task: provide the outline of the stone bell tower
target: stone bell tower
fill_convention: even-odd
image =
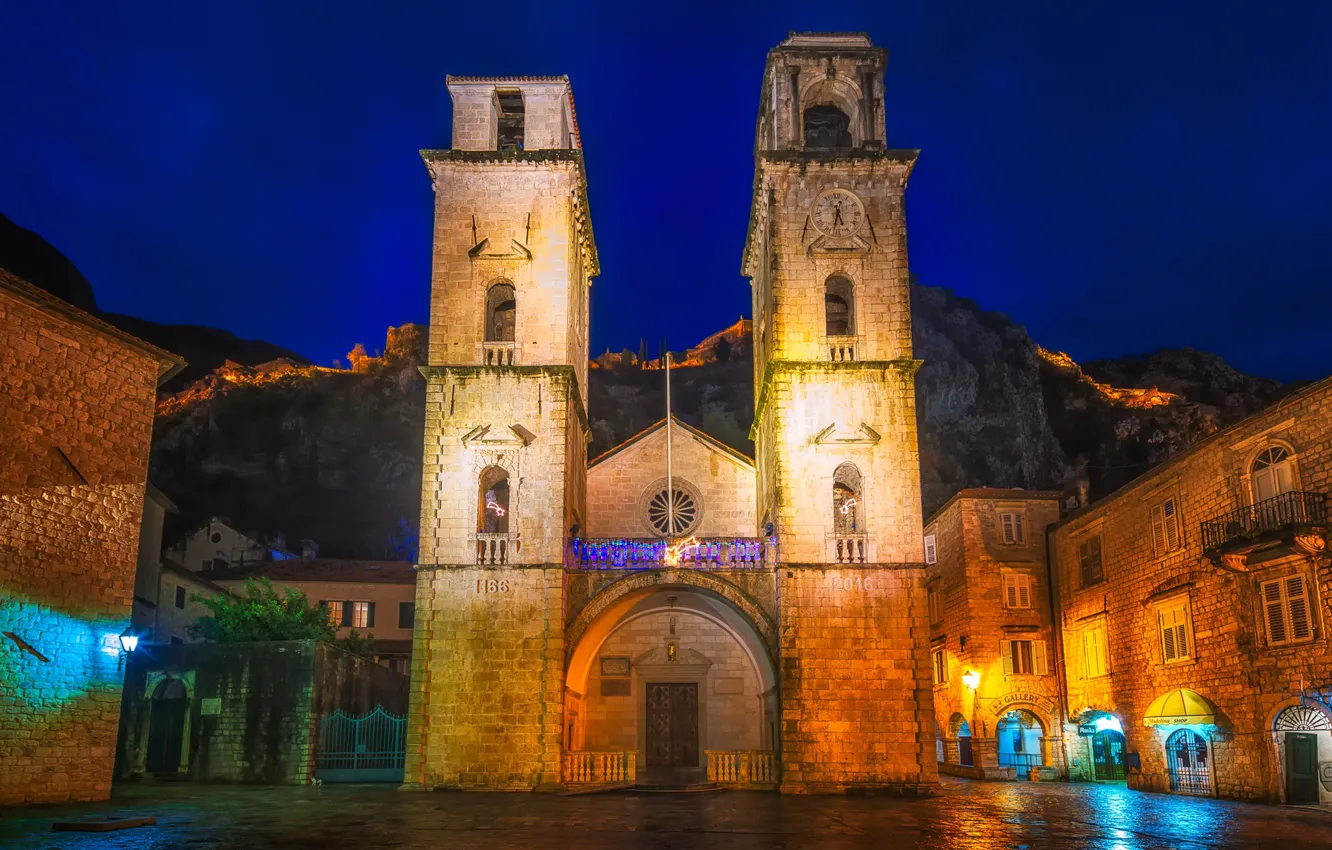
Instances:
[[[757,171],[742,273],[752,279],[756,402],[753,431],[758,472],[758,517],[774,525],[779,544],[783,790],[817,792],[862,787],[913,788],[936,781],[923,555],[914,383],[903,192],[918,152],[888,147],[882,81],[888,54],[859,33],[794,33],[769,53],[762,84],[755,154]]]
[[[421,529],[406,772],[407,786],[512,789],[556,786],[559,782],[563,675],[563,565],[566,536],[585,514],[589,284],[599,270],[588,214],[584,165],[567,77],[448,77],[453,106],[452,149],[422,151],[435,191],[432,293],[424,443]]]

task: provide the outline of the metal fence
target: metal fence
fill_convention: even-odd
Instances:
[[[330,782],[402,782],[404,774],[406,739],[406,718],[388,713],[379,705],[374,710],[361,717],[346,714],[340,709],[320,719],[316,758],[316,778]]]
[[[1205,521],[1201,525],[1204,551],[1212,551],[1229,543],[1284,529],[1327,525],[1327,495],[1322,493],[1303,491],[1290,491]]]
[[[1036,754],[1009,752],[999,752],[998,757],[999,767],[1011,767],[1016,769],[1018,780],[1025,780],[1029,778],[1029,770],[1034,767],[1041,767],[1043,763],[1041,755]]]

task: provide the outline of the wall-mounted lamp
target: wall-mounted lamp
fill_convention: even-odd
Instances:
[[[973,670],[970,670],[963,674],[962,679],[965,686],[969,689],[975,691],[978,687],[980,680],[980,674]]]
[[[120,634],[119,639],[123,651],[130,654],[136,650],[139,640],[138,636],[132,632],[132,627],[127,627],[125,631]]]

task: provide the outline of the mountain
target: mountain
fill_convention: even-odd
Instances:
[[[105,312],[97,307],[92,287],[73,263],[41,236],[19,226],[0,213],[0,267],[137,337],[182,357],[188,365],[160,389],[168,392],[182,389],[205,377],[228,362],[250,366],[277,359],[286,359],[295,363],[308,364],[306,358],[268,342],[242,339],[224,330],[194,325],[162,324],[120,314]]]

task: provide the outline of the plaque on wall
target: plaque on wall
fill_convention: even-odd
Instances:
[[[631,665],[629,657],[603,657],[601,660],[601,675],[604,677],[627,677],[631,675]]]
[[[220,714],[221,702],[221,698],[205,698],[200,701],[200,716],[215,716]]]

